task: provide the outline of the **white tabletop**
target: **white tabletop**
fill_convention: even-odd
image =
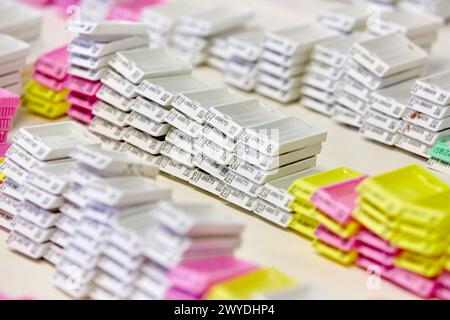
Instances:
[[[158,179],[173,186],[175,201],[184,201],[190,199],[215,205],[226,205],[231,213],[243,218],[248,225],[243,235],[243,245],[238,251],[238,256],[258,264],[275,267],[304,283],[315,285],[337,299],[351,298],[356,299],[408,299],[416,297],[383,280],[379,289],[372,289],[368,286],[369,274],[356,267],[344,267],[318,255],[314,250],[310,242],[290,231],[281,229],[233,205],[224,204],[223,201],[182,182],[161,175]],[[328,130],[328,139],[319,158],[318,162],[320,169],[330,169],[341,166],[347,166],[365,173],[374,174],[394,169],[413,163],[426,165],[425,160],[395,148],[391,148],[363,139],[357,131],[337,124],[327,117],[309,110],[299,107],[298,103],[283,105],[263,98],[263,100],[291,115],[298,115],[311,122]],[[6,233],[0,231],[0,292],[16,295],[29,295],[44,299],[63,299],[67,297],[51,285],[51,278],[54,268],[45,262],[35,262],[8,250],[5,245]],[[247,0],[259,10],[254,23],[270,29],[304,23],[312,20],[321,9],[335,5],[335,1],[315,0]],[[69,38],[64,32],[64,21],[55,8],[44,10],[44,25],[41,39],[33,47],[33,57],[44,51],[64,44]],[[429,70],[441,70],[446,67],[450,69],[450,56],[445,52],[450,38],[450,28],[445,27],[433,49]],[[195,76],[211,85],[223,85],[222,73],[207,67],[200,67],[193,72]],[[45,119],[29,114],[22,110],[14,122],[14,131],[21,126],[46,122]]]

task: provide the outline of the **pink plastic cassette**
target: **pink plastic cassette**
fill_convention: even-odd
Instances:
[[[91,81],[77,77],[69,75],[66,81],[66,85],[67,89],[92,97],[95,96],[102,86],[102,83],[98,81]]]
[[[99,100],[98,98],[89,96],[85,96],[82,94],[73,91],[72,90],[67,97],[67,99],[72,105],[76,105],[77,107],[82,108],[89,110],[92,110],[94,106]]]
[[[435,297],[436,297],[443,300],[450,300],[450,289],[446,287],[439,285],[438,285],[435,292]]]
[[[374,248],[360,243],[359,245],[358,243],[358,253],[373,260],[384,266],[389,267],[393,267],[394,265],[394,261],[397,256],[396,254],[392,255],[378,250]]]
[[[67,74],[68,64],[67,59],[69,54],[67,50],[67,46],[63,46],[50,51],[43,54],[38,58],[34,65],[36,71],[40,72],[57,80],[64,80]]]
[[[390,254],[396,254],[400,252],[400,249],[390,244],[390,243],[383,239],[379,237],[370,231],[366,229],[362,229],[358,234],[357,237],[358,243],[361,243],[377,249],[385,253]]]
[[[323,241],[324,242],[345,252],[349,252],[350,251],[356,247],[356,237],[352,237],[347,239],[342,238],[334,233],[328,229],[323,225],[319,225],[315,231],[314,233],[316,237]]]
[[[383,278],[388,279],[388,273],[390,268],[389,268],[378,263],[360,254],[356,260],[356,265],[365,270],[368,272],[381,276]]]
[[[84,124],[88,124],[93,120],[94,116],[90,111],[81,107],[75,106],[77,105],[72,105],[67,112],[68,115],[72,118]]]
[[[425,298],[429,298],[433,297],[437,286],[436,280],[432,279],[426,278],[418,274],[397,267],[393,268],[387,272],[387,279],[401,287],[421,297]]]
[[[445,270],[437,279],[437,283],[438,281],[439,285],[443,286],[449,289],[450,291],[450,272],[446,271]]]
[[[66,84],[66,80],[58,80],[37,71],[36,70],[33,74],[33,79],[40,83],[41,84],[55,91],[60,91],[64,89],[65,89]]]
[[[352,213],[356,207],[356,201],[359,196],[358,192],[356,190],[357,185],[367,177],[365,176],[353,179],[323,187],[318,189],[311,199],[311,200],[317,208],[337,222],[344,224],[349,222],[352,218]]]

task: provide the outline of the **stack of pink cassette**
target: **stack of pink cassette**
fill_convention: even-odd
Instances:
[[[66,114],[69,104],[67,100],[66,79],[67,81],[67,54],[66,45],[42,54],[36,61],[34,65],[35,70],[33,74],[33,80],[30,81],[27,86],[23,105],[29,110],[44,117],[52,119],[59,117]]]
[[[93,118],[92,110],[94,106],[98,101],[96,94],[102,86],[101,81],[92,81],[72,75],[69,75],[67,81],[67,87],[70,91],[68,98],[71,103],[71,105],[67,113],[71,117],[75,120],[85,124],[89,124]]]
[[[360,224],[351,216],[356,207],[356,201],[359,195],[356,190],[357,185],[367,177],[365,176],[357,176],[359,177],[349,179],[333,184],[318,188],[311,198],[311,202],[316,207],[315,214],[319,224],[314,233],[317,238],[314,240],[313,245],[319,253],[326,256],[343,265],[349,265],[354,263],[358,255],[358,234],[360,231]]]

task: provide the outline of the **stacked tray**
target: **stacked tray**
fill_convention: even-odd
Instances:
[[[138,274],[128,293],[130,298],[138,296],[147,299],[201,299],[209,288],[214,284],[253,270],[256,266],[233,257],[233,251],[240,246],[240,236],[244,227],[241,221],[232,217],[226,213],[210,206],[197,204],[179,204],[164,202],[160,202],[151,209],[150,213],[144,218],[133,217],[134,221],[128,224],[127,230],[136,238],[141,237],[141,257],[146,261],[136,270]],[[152,234],[145,238],[145,233]],[[147,217],[151,215],[153,221]],[[117,293],[112,294],[117,297]]]
[[[318,229],[321,223],[326,222],[331,222],[326,224],[327,226],[339,224],[330,219],[324,214],[317,210],[316,205],[311,201],[315,194],[320,188],[360,178],[363,174],[348,168],[343,167],[328,171],[315,173],[301,177],[293,182],[287,191],[294,197],[289,206],[294,212],[294,216],[289,227],[308,239],[313,241],[318,251],[325,251],[326,247],[322,237],[317,237],[316,232],[327,231],[327,229],[322,226]],[[316,195],[315,200],[318,200]],[[353,223],[351,228],[354,228]],[[346,236],[351,236],[346,234]]]
[[[450,91],[448,91],[450,83],[450,72],[443,72],[416,81],[411,88],[411,98],[407,109],[403,116],[404,121],[400,129],[401,136],[396,145],[401,148],[423,157],[428,158],[430,149],[437,140],[450,134]]]
[[[21,40],[5,34],[0,34],[0,87],[16,94],[21,94],[21,72],[26,63],[26,59],[30,52],[30,46]]]
[[[339,101],[337,101],[338,95],[339,84],[345,74],[347,61],[349,60],[349,52],[354,43],[372,38],[369,34],[356,32],[350,35],[341,37],[320,43],[315,46],[311,57],[311,61],[306,68],[305,78],[307,79],[300,90],[302,97],[299,105],[327,115],[332,116],[335,104],[339,105]]]
[[[379,90],[373,92],[370,97],[368,104],[368,110],[365,121],[369,124],[380,128],[388,132],[387,139],[382,139],[378,141],[388,145],[395,145],[400,137],[400,131],[403,125],[402,119],[407,111],[410,94],[410,90],[415,80],[413,79]]]
[[[356,5],[344,4],[337,7],[321,11],[317,16],[316,21],[326,27],[340,32],[344,34],[350,34],[356,31],[364,31],[367,26],[367,20],[370,15],[370,8],[366,5]]]
[[[42,15],[36,10],[28,6],[17,3],[14,1],[7,1],[0,5],[0,32],[28,42],[35,40],[40,36],[42,21]]]
[[[366,241],[367,250],[359,252],[357,264],[366,269],[378,268],[382,277],[424,298],[436,297],[448,299],[449,289],[439,276],[443,275],[448,267],[448,253],[449,241],[448,234],[450,226],[450,210],[448,205],[450,197],[450,187],[444,182],[437,178],[421,167],[413,165],[390,172],[368,178],[357,187],[360,195],[358,202],[358,209],[354,211],[353,217],[375,235],[371,241]],[[376,242],[377,237],[381,240]]]
[[[111,231],[111,223],[119,216],[135,216],[149,213],[149,209],[156,201],[169,198],[171,194],[170,188],[151,179],[157,175],[159,169],[151,164],[136,160],[114,151],[105,151],[97,147],[80,147],[72,154],[77,163],[70,174],[71,187],[64,195],[67,200],[67,205],[64,210],[65,223],[69,228],[66,242],[60,258],[56,264],[56,272],[53,278],[54,285],[75,298],[87,297],[94,287],[105,281],[104,287],[111,283],[110,277],[98,268],[104,257],[103,251],[113,252],[117,251],[117,247],[105,244],[105,238]]]
[[[296,100],[300,97],[300,89],[303,84],[307,84],[314,80],[311,75],[302,76],[309,61],[313,47],[317,44],[333,38],[337,37],[337,32],[331,31],[317,24],[309,24],[267,33],[266,38],[263,44],[263,50],[259,67],[258,81],[255,90],[259,93],[281,102],[286,103]]]
[[[177,81],[190,80],[191,65],[186,61],[178,57],[172,52],[162,48],[160,49],[142,48],[121,52],[113,56],[111,63],[112,69],[102,79],[104,86],[96,95],[101,101],[96,106],[94,110],[95,117],[90,126],[91,130],[104,137],[105,144],[116,151],[122,148],[130,151],[143,149],[140,153],[156,160],[156,156],[159,155],[164,137],[170,127],[165,118],[169,111],[168,104],[152,102],[148,95],[160,93],[160,97],[166,98],[167,91],[160,92],[165,86],[170,85],[171,80]]]
[[[311,198],[312,204],[316,207],[315,214],[320,223],[314,233],[316,238],[312,244],[318,252],[326,257],[344,265],[348,265],[352,264],[356,261],[358,254],[358,234],[360,230],[360,224],[352,218],[352,214],[356,207],[356,202],[358,195],[356,188],[366,177],[362,176],[345,180],[341,182],[322,187],[315,192]]]
[[[182,17],[188,15],[196,13],[202,10],[201,7],[203,3],[192,0],[182,0],[184,1],[179,1],[164,3],[143,9],[140,16],[140,20],[148,25],[148,32],[150,40],[150,46],[156,48],[167,47],[171,44],[171,39],[175,32],[176,27]]]
[[[380,15],[371,17],[369,21],[368,30],[376,35],[385,35],[393,32],[397,32],[404,35],[409,38],[412,42],[421,47],[426,51],[430,52],[433,44],[437,39],[439,29],[443,26],[443,22],[442,18],[424,13],[425,12],[415,12],[399,10],[397,11],[381,13]]]
[[[224,72],[225,82],[242,90],[247,91],[253,91],[256,85],[258,69],[258,64],[262,51],[262,46],[264,39],[265,33],[264,31],[255,29],[236,33],[227,38],[227,46],[228,56],[225,63]]]
[[[232,253],[239,244],[240,235],[243,229],[242,222],[223,211],[206,205],[192,204],[179,204],[162,201],[152,206],[145,212],[118,216],[112,223],[111,232],[105,238],[97,265],[99,272],[93,276],[93,286],[88,295],[94,299],[137,299],[141,300],[156,299],[182,300],[217,299],[226,295],[228,299],[241,297],[252,298],[254,293],[261,293],[271,289],[284,289],[296,285],[295,281],[275,269],[262,269],[251,263],[235,258]],[[247,282],[251,284],[244,293],[239,285]]]
[[[17,214],[13,219],[11,223],[13,232],[19,232],[37,243],[45,243],[47,247],[43,254],[31,254],[26,251],[21,252],[33,258],[37,259],[42,257],[54,265],[58,262],[61,255],[62,248],[65,244],[64,239],[64,231],[59,228],[61,218],[63,214],[61,208],[65,202],[63,195],[69,188],[69,183],[67,174],[73,162],[69,160],[64,161],[60,161],[40,167],[33,168],[29,173],[25,182],[21,185],[16,187],[18,191],[23,193],[23,198]]]
[[[386,143],[392,138],[391,132],[383,129],[378,125],[371,125],[370,118],[383,117],[383,113],[369,107],[369,102],[373,91],[385,88],[411,79],[421,74],[427,59],[427,55],[420,47],[416,46],[407,38],[397,33],[396,33],[367,40],[354,44],[351,50],[351,60],[349,60],[349,67],[342,81],[339,96],[352,98],[338,98],[339,106],[335,108],[334,118],[338,121],[348,125],[360,128],[360,132],[367,138]]]
[[[280,178],[267,182],[263,185],[259,194],[254,211],[256,214],[281,227],[286,228],[293,223],[295,213],[293,207],[296,198],[288,192],[290,186],[297,180],[303,177],[318,173],[318,169],[307,169],[302,171]]]
[[[321,151],[321,143],[326,139],[326,132],[307,123],[296,117],[287,117],[277,112],[255,99],[249,99],[230,104],[215,106],[209,109],[199,142],[195,143],[196,151],[193,161],[194,165],[209,175],[212,179],[201,179],[209,181],[207,190],[236,205],[258,214],[256,210],[258,196],[264,183],[307,169],[315,167],[316,155]]]
[[[38,259],[44,257],[52,247],[52,238],[56,230],[56,225],[60,217],[59,207],[63,204],[64,200],[62,194],[67,189],[67,182],[65,177],[70,159],[70,152],[78,145],[94,145],[100,142],[83,127],[73,122],[60,122],[62,123],[21,128],[13,138],[13,145],[8,149],[7,154],[8,159],[2,164],[2,171],[9,177],[1,187],[2,221],[1,226],[11,232],[7,240],[9,248],[34,259]]]
[[[201,10],[185,14],[180,18],[171,41],[171,48],[177,53],[186,58],[195,66],[201,65],[207,61],[209,54],[209,48],[212,40],[216,37],[221,37],[242,28],[254,15],[254,9],[248,6],[233,4],[209,4],[205,6],[203,2],[199,7],[204,6]]]
[[[24,98],[24,106],[32,112],[51,119],[59,117],[66,113],[70,105],[70,100],[73,96],[67,98],[68,92],[66,85],[68,64],[67,60],[68,54],[66,45],[45,53],[39,56],[34,64],[35,69],[32,80],[27,84],[26,92]]]
[[[146,36],[146,27],[144,24],[128,22],[112,21],[107,21],[96,23],[71,20],[67,27],[68,31],[79,35],[67,46],[70,53],[68,60],[70,64],[68,71],[67,88],[71,91],[70,95],[71,99],[71,106],[68,113],[71,117],[85,124],[89,124],[93,118],[93,110],[98,101],[96,95],[102,86],[100,80],[110,69],[109,62],[112,58],[114,53],[123,50],[127,50],[146,46],[148,43]]]
[[[126,88],[123,94],[129,94],[128,108],[132,111],[125,120],[125,126],[121,131],[116,129],[110,132],[118,135],[116,149],[159,164],[160,170],[208,191],[249,211],[254,211],[258,202],[258,214],[272,220],[269,212],[281,210],[278,220],[284,227],[288,223],[290,212],[284,207],[280,209],[258,198],[258,194],[265,183],[314,167],[317,155],[321,150],[321,143],[326,139],[326,132],[307,123],[296,117],[288,117],[263,104],[257,99],[243,99],[232,94],[226,88],[210,88],[196,79],[183,68],[182,60],[172,59],[162,66],[143,65],[132,51],[117,54],[122,59],[114,58],[111,64],[116,72],[113,77],[122,79],[119,86]],[[147,49],[146,55],[157,52],[165,52],[167,60],[172,55],[164,49]],[[121,67],[119,62],[123,59],[127,60],[126,66],[134,66],[130,69]],[[100,133],[96,123],[90,127],[95,132]],[[108,86],[109,78],[101,80]],[[104,89],[99,91],[99,98]]]

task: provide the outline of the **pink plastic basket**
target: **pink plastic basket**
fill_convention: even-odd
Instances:
[[[17,108],[20,104],[20,96],[7,90],[0,88],[0,108]]]
[[[0,118],[7,119],[13,119],[15,116],[17,111],[17,107],[4,107],[6,108],[0,107]]]
[[[8,131],[11,127],[12,122],[11,119],[7,118],[8,119],[0,119],[0,131]]]
[[[7,141],[8,131],[0,131],[0,143],[6,142]]]

